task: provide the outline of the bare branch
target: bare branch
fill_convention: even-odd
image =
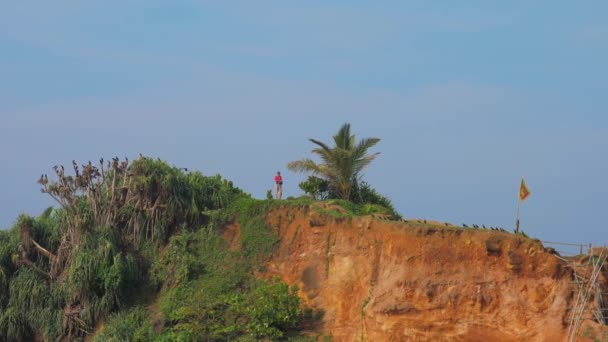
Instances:
[[[54,259],[55,261],[57,257],[46,249],[39,245],[34,239],[30,239],[30,240],[35,246],[41,254],[45,255],[46,257],[50,259],[51,262],[54,262]]]

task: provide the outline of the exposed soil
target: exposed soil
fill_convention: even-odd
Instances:
[[[573,300],[574,288],[571,283],[572,272],[565,263],[546,251],[540,242],[507,233],[487,230],[450,227],[434,223],[391,221],[370,217],[336,218],[309,207],[300,209],[290,208],[278,209],[270,213],[267,219],[270,226],[279,227],[280,243],[263,276],[278,276],[288,283],[298,285],[303,303],[316,312],[324,312],[320,324],[315,325],[315,332],[331,335],[333,341],[565,341],[568,324],[570,304]],[[598,335],[602,326],[589,320],[580,329]],[[238,226],[232,225],[225,235],[233,247],[238,233]]]

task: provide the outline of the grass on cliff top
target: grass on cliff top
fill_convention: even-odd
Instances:
[[[318,200],[314,200],[306,196],[295,198],[289,198],[285,200],[266,199],[268,209],[293,208],[308,208],[312,207],[317,212],[336,218],[348,218],[372,215],[376,215],[393,220],[398,220],[402,217],[391,209],[378,204],[366,203],[361,204],[339,199]]]

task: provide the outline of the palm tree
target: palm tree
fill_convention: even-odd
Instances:
[[[329,183],[330,187],[341,199],[350,200],[354,186],[358,184],[362,170],[380,153],[367,154],[367,150],[377,144],[381,140],[378,138],[365,138],[356,143],[355,136],[350,134],[350,124],[345,122],[333,138],[335,143],[335,147],[330,147],[326,144],[320,141],[313,139],[308,139],[318,146],[311,151],[320,157],[321,162],[317,163],[311,159],[306,158],[288,163],[287,168],[295,172],[308,173],[321,178],[325,180]]]

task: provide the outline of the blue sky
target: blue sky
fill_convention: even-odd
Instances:
[[[522,226],[527,233],[545,240],[607,244],[608,196],[608,119],[606,115],[608,82],[608,25],[605,20],[607,2],[530,1],[490,2],[316,1],[299,2],[283,1],[106,1],[102,2],[60,1],[48,3],[26,1],[0,3],[0,159],[0,227],[9,227],[21,211],[36,215],[53,202],[40,192],[36,181],[41,173],[52,173],[52,165],[122,156],[133,158],[142,153],[209,174],[221,173],[255,196],[263,198],[277,169],[284,172],[286,195],[300,195],[297,183],[304,177],[284,170],[287,162],[310,155],[309,137],[327,141],[343,122],[351,122],[354,133],[361,137],[378,136],[380,157],[366,170],[365,179],[393,200],[404,216],[512,228],[520,176],[525,176],[533,195],[522,206]]]

